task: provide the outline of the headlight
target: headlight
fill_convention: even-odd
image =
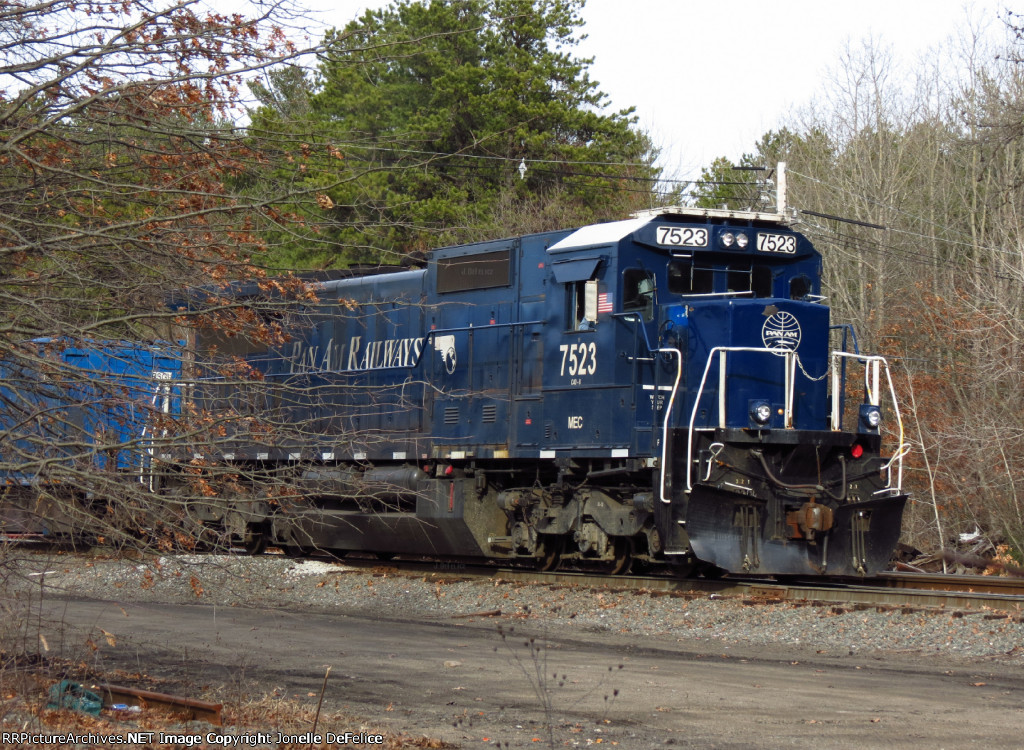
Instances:
[[[748,239],[747,235],[743,233],[736,234],[736,244],[740,249],[744,249],[748,244]]]
[[[764,401],[752,402],[750,409],[750,416],[752,420],[759,424],[763,425],[768,423],[772,415],[772,410],[770,404]]]
[[[721,235],[721,242],[724,247],[729,248],[735,243],[735,239],[734,235],[730,232],[726,232]]]
[[[860,417],[865,426],[871,429],[877,429],[882,421],[882,416],[879,408],[871,405],[863,405],[860,410]]]

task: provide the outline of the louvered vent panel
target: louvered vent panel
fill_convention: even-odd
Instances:
[[[444,424],[449,425],[455,425],[459,423],[459,411],[458,407],[446,407],[444,411]]]
[[[495,423],[497,419],[497,406],[494,404],[485,404],[482,409],[482,421],[485,423]]]

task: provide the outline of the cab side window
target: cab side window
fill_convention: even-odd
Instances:
[[[581,331],[587,331],[596,329],[598,306],[598,282],[594,280],[581,280],[566,284],[567,292],[568,318],[572,330]]]
[[[628,269],[623,272],[623,304],[622,308],[624,312],[639,312],[646,321],[652,320],[654,315],[654,296],[656,284],[654,275],[650,272],[643,269]]]
[[[811,291],[810,280],[804,275],[794,277],[790,281],[790,299],[797,300],[805,298]]]

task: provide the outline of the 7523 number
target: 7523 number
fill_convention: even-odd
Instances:
[[[573,377],[581,375],[593,375],[596,370],[596,346],[594,342],[579,342],[572,344],[563,344],[559,347],[562,355],[560,375]]]
[[[707,246],[708,240],[708,230],[704,228],[681,227],[675,226],[657,226],[657,242],[661,245],[697,247]]]
[[[795,254],[797,247],[796,235],[758,233],[757,238],[757,250],[763,252]]]

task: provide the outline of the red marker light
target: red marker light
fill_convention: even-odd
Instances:
[[[864,452],[863,446],[856,442],[851,449],[851,454],[853,458],[857,459],[861,458]]]

